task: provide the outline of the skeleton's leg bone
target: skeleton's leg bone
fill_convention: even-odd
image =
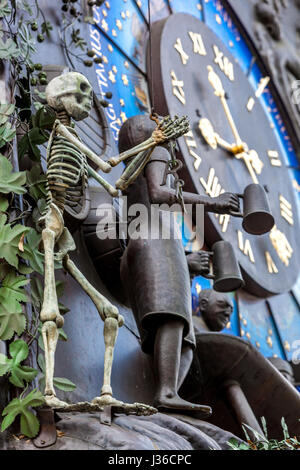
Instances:
[[[113,306],[110,301],[96,290],[89,282],[69,257],[68,255],[64,257],[63,263],[65,268],[72,276],[79,283],[83,289],[89,296],[95,305],[98,311],[100,316],[103,321],[108,317],[112,317],[117,319],[120,327],[124,323],[123,318],[119,313],[117,307]]]
[[[45,350],[45,360],[46,364],[45,377],[45,388],[44,395],[55,396],[53,382],[55,354],[58,338],[57,324],[53,321],[46,321],[43,325],[42,330],[42,334]]]
[[[47,321],[55,321],[58,327],[62,326],[64,321],[59,312],[54,273],[54,248],[55,240],[62,234],[64,226],[62,215],[55,204],[51,203],[48,211],[45,217],[45,227],[42,232],[42,237],[44,249],[44,294],[43,303],[40,315],[40,318],[43,323]]]
[[[98,398],[97,403],[102,405],[120,403],[112,397],[111,380],[111,374],[114,348],[118,332],[118,327],[122,326],[124,322],[123,317],[118,313],[118,309],[114,306],[101,294],[93,287],[67,255],[64,259],[64,265],[67,270],[81,286],[95,304],[100,316],[104,322],[104,335],[105,347],[104,370],[104,379],[100,397],[101,403]]]
[[[104,330],[103,330],[105,346],[104,368],[104,372],[103,385],[101,391],[101,396],[108,395],[112,396],[111,379],[111,373],[113,360],[114,348],[118,333],[118,323],[117,319],[111,317],[107,317],[104,323]]]
[[[53,384],[54,362],[54,358],[58,335],[57,328],[62,326],[64,321],[59,312],[56,290],[54,271],[54,249],[55,239],[61,235],[63,228],[63,220],[60,211],[55,205],[51,203],[48,211],[45,217],[45,227],[42,232],[42,237],[44,249],[44,292],[43,303],[40,315],[41,322],[43,323],[42,334],[45,348],[45,352],[46,372],[45,370],[46,380],[45,395],[55,396]]]
[[[64,321],[62,317],[59,312],[55,281],[54,270],[54,255],[55,233],[54,231],[46,227],[42,232],[42,237],[44,248],[45,257],[44,290],[44,295],[42,308],[40,314],[40,318],[43,323],[47,321],[55,321],[58,327],[62,327]]]

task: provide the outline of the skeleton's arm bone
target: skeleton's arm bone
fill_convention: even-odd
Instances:
[[[88,170],[89,176],[93,177],[97,182],[101,184],[108,193],[113,197],[117,197],[119,193],[118,194],[118,190],[111,185],[103,178],[92,168],[88,165]]]
[[[138,145],[122,153],[117,156],[109,158],[109,162],[111,166],[115,166],[126,159],[134,156],[141,152],[149,149],[156,145],[157,145],[153,138],[151,136],[150,138]]]
[[[56,129],[56,131],[68,140],[80,150],[103,171],[107,173],[111,171],[111,165],[105,162],[84,144],[71,133],[63,124],[59,123],[58,122]]]
[[[130,184],[132,184],[142,171],[149,160],[153,151],[153,147],[152,149],[140,152],[128,166],[124,171],[120,178],[116,181],[116,188],[121,190],[125,190]]]

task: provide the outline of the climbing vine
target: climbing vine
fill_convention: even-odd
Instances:
[[[5,431],[20,416],[20,432],[29,437],[35,437],[39,430],[39,423],[33,408],[43,405],[44,369],[43,345],[39,316],[42,300],[43,253],[39,251],[41,236],[35,225],[45,206],[46,193],[42,146],[47,142],[56,116],[53,110],[46,104],[45,95],[41,87],[47,85],[47,75],[41,63],[35,63],[33,58],[37,51],[38,45],[51,35],[53,28],[36,0],[30,3],[25,0],[0,0],[0,60],[9,69],[11,102],[0,104],[0,340],[7,342],[8,350],[7,354],[0,354],[0,377],[4,377],[7,384],[11,387],[8,394],[12,399],[2,412],[1,432]],[[91,16],[83,17],[82,11],[76,4],[77,0],[62,0],[60,38],[62,47],[71,68],[75,57],[87,67],[102,59],[94,55],[81,35],[80,23],[93,21]],[[68,379],[57,377],[53,379],[56,387],[65,391],[73,391],[76,386]],[[57,285],[58,298],[63,294],[63,283],[59,281]],[[58,335],[61,340],[68,340],[65,333],[61,328]],[[89,1],[88,6],[101,5],[103,1]],[[60,303],[60,310],[63,315],[68,310]],[[19,172],[19,164],[30,169]],[[58,262],[56,268],[62,268]]]

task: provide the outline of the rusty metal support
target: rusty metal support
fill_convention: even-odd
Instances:
[[[104,411],[100,412],[100,423],[103,424],[110,426],[111,426],[112,416],[112,406],[104,406],[103,410]]]
[[[39,420],[40,424],[40,430],[38,435],[33,441],[34,446],[38,448],[43,448],[48,447],[55,444],[57,439],[57,434],[55,420],[54,415],[54,411],[49,407],[43,407],[37,409],[37,416]]]

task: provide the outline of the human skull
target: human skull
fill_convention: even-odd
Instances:
[[[48,104],[57,111],[61,111],[65,110],[68,114],[70,116],[77,121],[85,119],[90,114],[92,103],[92,88],[89,82],[85,76],[77,72],[68,72],[52,79],[47,86],[45,91]]]

